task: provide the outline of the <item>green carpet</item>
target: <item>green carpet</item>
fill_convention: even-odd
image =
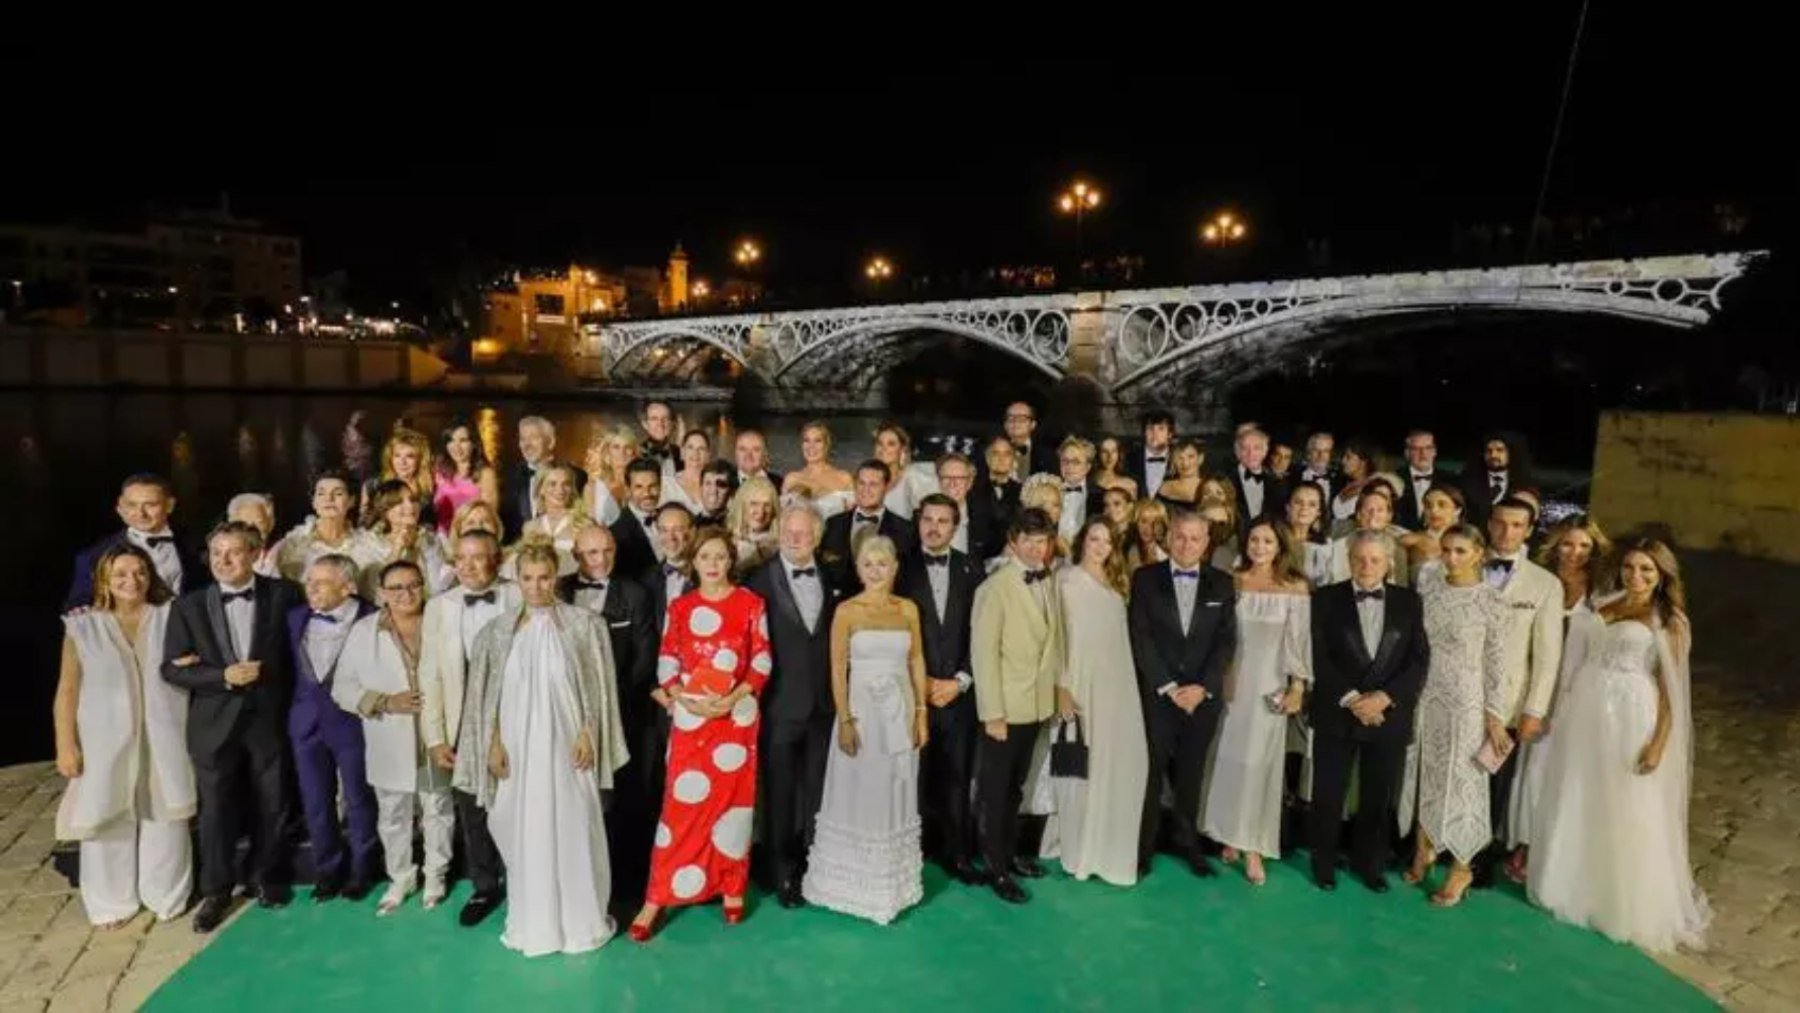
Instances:
[[[1636,950],[1557,922],[1528,906],[1515,890],[1474,893],[1457,909],[1437,910],[1395,877],[1391,893],[1377,897],[1347,876],[1333,895],[1310,885],[1303,856],[1270,868],[1268,885],[1254,889],[1235,868],[1203,882],[1166,857],[1147,880],[1130,891],[1053,875],[1030,885],[1034,900],[1021,909],[1005,905],[988,892],[956,885],[928,865],[925,902],[885,928],[819,910],[786,911],[764,898],[741,926],[725,926],[717,905],[678,911],[647,947],[620,935],[594,954],[526,960],[498,943],[503,911],[473,931],[455,924],[465,884],[445,907],[426,913],[415,899],[390,919],[374,917],[375,899],[313,906],[304,895],[285,911],[250,910],[154,995],[149,1010],[478,1010],[499,1013],[586,1008],[665,1011],[694,1010],[918,1011],[1257,1009],[1502,1010],[1672,1010],[1713,1008],[1705,996]]]

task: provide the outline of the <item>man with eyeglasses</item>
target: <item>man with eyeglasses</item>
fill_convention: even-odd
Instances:
[[[728,505],[737,488],[736,470],[734,465],[723,460],[714,460],[704,466],[701,473],[700,511],[695,518],[695,527],[725,526]]]
[[[1036,473],[1054,473],[1057,469],[1057,458],[1055,449],[1043,441],[1036,441],[1034,437],[1038,422],[1035,410],[1029,403],[1021,401],[1009,404],[1005,413],[1003,425],[1005,434],[1014,447],[1020,460],[1028,465],[1026,472],[1020,479]]]
[[[978,563],[984,563],[998,553],[1001,547],[995,544],[999,509],[995,497],[973,495],[977,481],[976,468],[971,459],[962,453],[951,452],[938,459],[936,467],[940,490],[957,505],[958,521],[951,539],[951,547],[966,554]]]

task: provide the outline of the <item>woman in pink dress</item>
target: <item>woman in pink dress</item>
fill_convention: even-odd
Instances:
[[[463,505],[478,499],[491,504],[498,504],[497,476],[487,457],[474,427],[466,421],[459,419],[452,422],[441,434],[442,449],[437,458],[433,498],[433,511],[440,534],[448,533],[453,519]]]
[[[656,832],[645,904],[630,927],[630,936],[641,943],[652,938],[664,907],[697,904],[721,896],[728,925],[743,920],[755,800],[760,709],[757,699],[773,670],[763,598],[729,581],[736,557],[732,538],[724,530],[709,526],[695,535],[693,563],[699,587],[670,604],[658,668],[659,689],[653,694],[670,712],[672,718],[664,802]]]

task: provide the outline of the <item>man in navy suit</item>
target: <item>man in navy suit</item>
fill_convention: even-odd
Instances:
[[[886,508],[884,500],[889,486],[889,473],[886,465],[875,459],[868,459],[857,466],[854,479],[854,502],[852,510],[835,515],[825,523],[818,554],[834,586],[849,594],[861,592],[861,580],[856,571],[854,558],[858,537],[866,531],[889,538],[902,556],[911,546],[913,538],[908,523]]]
[[[144,550],[152,559],[159,575],[172,592],[178,595],[202,586],[209,580],[205,565],[188,544],[169,527],[169,519],[177,503],[169,482],[160,476],[141,473],[129,476],[122,484],[115,510],[126,528],[103,539],[77,554],[70,587],[63,605],[65,611],[88,605],[92,601],[94,568],[101,556],[117,545],[128,542]]]
[[[331,553],[311,563],[305,574],[306,604],[291,609],[286,618],[293,651],[294,691],[286,725],[298,776],[302,806],[311,844],[315,878],[313,901],[324,902],[341,895],[356,901],[368,895],[379,868],[375,802],[366,777],[362,721],[358,715],[342,710],[332,698],[331,688],[344,644],[355,621],[377,609],[352,593],[356,585],[356,563],[346,556]],[[340,778],[348,833],[347,847],[338,816]]]

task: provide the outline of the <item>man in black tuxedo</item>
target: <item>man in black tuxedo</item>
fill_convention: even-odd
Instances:
[[[652,399],[644,402],[640,415],[640,425],[645,435],[640,445],[639,456],[657,461],[659,467],[671,473],[680,466],[679,449],[674,438],[675,418],[672,407],[667,401]]]
[[[554,425],[542,416],[527,416],[518,422],[518,443],[521,459],[509,472],[502,490],[500,509],[502,523],[508,537],[517,537],[523,526],[536,515],[535,498],[537,478],[544,470],[559,463],[554,456],[556,436]],[[583,490],[587,476],[582,469],[573,465],[564,465],[570,468],[575,482],[575,493],[579,495]]]
[[[999,509],[993,496],[978,494],[976,469],[971,459],[961,453],[951,452],[939,458],[936,464],[936,472],[941,493],[951,500],[958,510],[958,522],[951,538],[951,546],[966,554],[979,566],[1001,550],[1003,539],[997,517]]]
[[[204,564],[188,543],[169,527],[169,518],[177,505],[172,488],[167,479],[151,474],[134,474],[123,481],[115,509],[125,527],[83,550],[76,556],[71,583],[63,605],[64,611],[90,605],[92,600],[94,569],[100,558],[113,547],[128,542],[145,551],[151,558],[159,575],[172,593],[179,595],[203,586],[208,578]]]
[[[1166,777],[1173,785],[1172,839],[1176,849],[1199,877],[1215,875],[1201,849],[1197,833],[1199,808],[1209,747],[1221,715],[1224,674],[1234,655],[1236,639],[1235,592],[1231,576],[1207,565],[1209,524],[1197,514],[1182,511],[1170,522],[1170,560],[1141,566],[1133,575],[1128,617],[1150,752],[1150,770],[1146,788],[1139,847],[1140,871],[1145,873],[1158,842],[1163,785]]]
[[[885,508],[884,501],[889,485],[889,472],[885,464],[870,458],[858,465],[854,477],[854,501],[852,510],[834,516],[826,522],[819,554],[833,585],[847,594],[859,593],[862,587],[854,565],[855,537],[867,529],[893,540],[898,552],[903,554],[912,546],[912,536],[905,521]]]
[[[1295,484],[1306,482],[1319,486],[1322,491],[1327,526],[1330,519],[1329,511],[1332,497],[1342,489],[1342,478],[1335,468],[1334,457],[1336,447],[1334,434],[1324,431],[1315,431],[1307,437]]]
[[[989,545],[996,556],[1004,547],[1007,533],[1019,509],[1023,483],[1018,473],[1017,452],[1008,438],[1002,435],[993,438],[984,449],[983,460],[985,467],[976,480],[970,499],[980,499],[993,507],[994,515],[993,539]]]
[[[1151,409],[1143,414],[1141,421],[1142,440],[1128,452],[1126,459],[1120,463],[1122,471],[1137,481],[1139,498],[1152,499],[1170,469],[1174,432],[1173,416],[1163,409]]]
[[[1285,505],[1287,482],[1266,466],[1270,445],[1269,437],[1262,429],[1246,428],[1238,432],[1234,441],[1235,464],[1229,475],[1237,500],[1240,541],[1254,520],[1265,515],[1279,516]]]
[[[663,474],[661,465],[654,459],[639,457],[628,464],[626,472],[626,500],[619,517],[610,525],[616,544],[616,571],[634,578],[647,570],[660,558],[655,547],[655,517],[660,504]]]
[[[740,486],[752,477],[766,478],[775,488],[778,494],[781,490],[784,476],[770,468],[770,458],[765,437],[761,432],[755,429],[743,429],[738,432],[734,444],[734,454],[736,466],[736,485]]]
[[[1351,869],[1373,892],[1389,889],[1381,865],[1386,858],[1415,704],[1427,672],[1429,653],[1419,596],[1411,589],[1384,584],[1391,564],[1388,538],[1378,532],[1360,531],[1350,536],[1352,579],[1327,586],[1314,595],[1311,615],[1314,685],[1310,697],[1310,718],[1314,733],[1314,776],[1309,833],[1314,879],[1321,890],[1333,890],[1345,792],[1352,767],[1358,768],[1359,804],[1352,828]]]
[[[1021,401],[1007,405],[1003,422],[1004,432],[1016,451],[1019,461],[1025,465],[1025,472],[1021,479],[1037,473],[1055,473],[1057,466],[1057,457],[1054,447],[1048,441],[1035,439],[1038,422],[1035,410],[1029,403]]]
[[[915,515],[919,547],[904,556],[897,590],[918,607],[926,668],[929,736],[921,757],[920,787],[928,850],[947,871],[966,884],[979,884],[985,880],[973,866],[974,830],[970,817],[970,791],[979,722],[975,714],[969,645],[974,594],[984,574],[980,563],[951,544],[959,525],[959,509],[953,498],[941,493],[924,497]]]
[[[613,805],[605,820],[613,869],[613,893],[623,907],[635,907],[645,890],[664,783],[669,714],[652,699],[660,642],[660,616],[652,612],[649,593],[633,580],[615,579],[616,542],[608,528],[592,525],[576,535],[574,550],[579,570],[558,580],[558,599],[597,613],[609,634],[621,719],[630,756],[625,766],[614,774]]]
[[[201,903],[193,921],[196,932],[212,932],[226,917],[235,880],[235,855],[239,832],[239,808],[248,793],[257,808],[254,872],[260,906],[280,907],[291,901],[291,886],[278,881],[283,863],[288,747],[285,730],[293,686],[287,616],[305,600],[291,582],[258,577],[251,569],[261,550],[260,532],[245,523],[225,522],[207,540],[212,586],[183,595],[175,604],[167,628],[162,676],[190,693],[187,740],[198,787],[201,861],[198,869]]]
[[[1458,475],[1435,466],[1437,451],[1434,434],[1428,430],[1414,429],[1406,436],[1405,454],[1408,465],[1406,474],[1402,476],[1403,489],[1395,505],[1395,523],[1411,532],[1423,529],[1423,498],[1434,483],[1458,485]]]
[[[701,474],[701,512],[695,516],[696,527],[717,526],[722,527],[727,524],[727,507],[738,487],[735,466],[731,463],[718,458],[703,466]]]
[[[1058,521],[1058,535],[1066,544],[1072,544],[1087,519],[1101,515],[1104,510],[1104,490],[1089,479],[1095,458],[1095,445],[1086,439],[1072,436],[1064,440],[1058,450],[1058,463],[1062,486],[1061,510]]]
[[[1465,521],[1484,529],[1494,506],[1520,490],[1531,489],[1535,483],[1525,445],[1520,437],[1510,433],[1494,432],[1483,437],[1480,456],[1483,467],[1472,467],[1462,476],[1461,485],[1465,501]]]
[[[789,908],[804,906],[801,888],[809,829],[821,801],[826,761],[832,737],[835,709],[830,686],[830,634],[838,593],[816,557],[821,525],[812,507],[799,503],[784,509],[779,521],[780,552],[752,572],[745,585],[764,599],[775,668],[761,696],[763,715],[760,737],[765,822],[763,835],[780,905]]]
[[[680,503],[667,503],[657,510],[654,523],[657,561],[653,561],[638,574],[637,581],[646,592],[649,611],[655,619],[659,639],[665,623],[670,603],[695,587],[689,552],[695,527],[692,513]]]

